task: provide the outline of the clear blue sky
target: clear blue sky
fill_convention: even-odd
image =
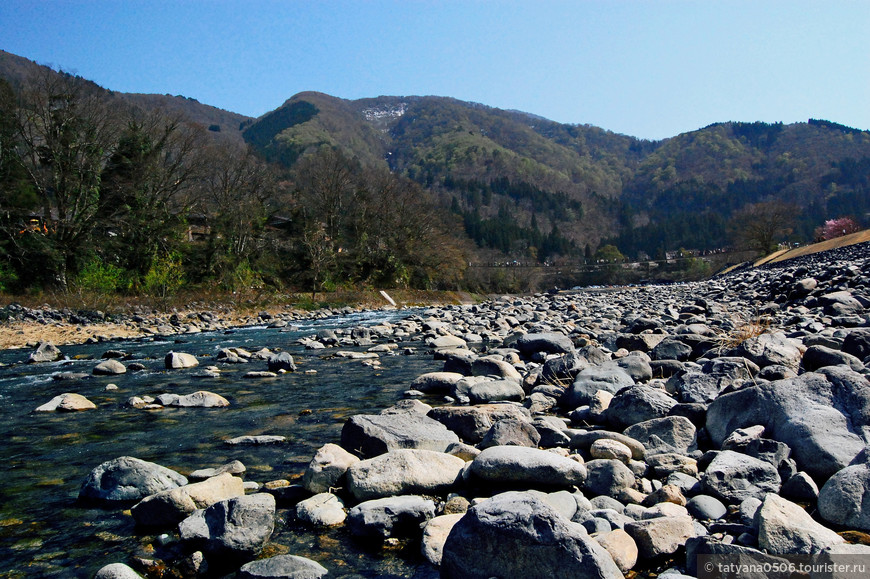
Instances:
[[[4,0],[0,5],[0,49],[80,75],[114,91],[179,94],[238,113],[256,117],[276,108],[297,92],[314,90],[349,99],[387,95],[440,95],[534,113],[560,122],[589,124],[640,138],[661,139],[721,121],[797,122],[817,117],[870,130],[870,0],[651,0],[647,1],[591,0],[559,1],[537,0],[374,0],[370,1],[290,0]]]

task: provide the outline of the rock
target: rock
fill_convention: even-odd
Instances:
[[[845,365],[856,371],[862,370],[865,367],[861,360],[850,354],[821,345],[813,345],[808,348],[804,354],[802,360],[803,367],[806,371],[811,372],[823,367],[841,365]]]
[[[570,338],[564,334],[553,332],[547,332],[545,333],[535,333],[525,334],[519,337],[516,342],[517,349],[523,354],[527,356],[537,352],[545,352],[549,354],[566,354],[575,350],[574,346]]]
[[[736,504],[749,497],[761,499],[768,493],[778,493],[781,481],[776,468],[767,462],[732,451],[720,451],[708,466],[701,479],[705,489],[716,497],[729,504]]]
[[[696,448],[696,428],[687,418],[680,416],[667,416],[634,424],[625,429],[623,434],[642,443],[647,457],[657,454],[670,453],[687,454]]]
[[[347,488],[357,501],[362,501],[402,494],[414,494],[437,495],[446,494],[455,484],[466,463],[462,459],[445,453],[419,449],[398,449],[352,464],[347,471]]]
[[[586,462],[587,476],[585,482],[584,489],[594,495],[604,495],[615,498],[619,497],[625,489],[633,487],[636,481],[633,472],[624,464],[618,460],[608,460],[596,459]]]
[[[523,419],[531,422],[531,416],[528,410],[519,406],[504,404],[489,404],[473,406],[445,406],[433,408],[426,416],[443,424],[451,431],[468,443],[473,444],[479,443],[490,429],[495,422],[508,418]]]
[[[843,290],[830,293],[819,296],[819,303],[823,305],[826,314],[836,316],[845,316],[862,312],[864,308],[863,304],[853,296],[851,292]]]
[[[328,575],[328,570],[317,562],[304,557],[286,554],[249,562],[240,568],[237,575],[238,579],[273,579],[277,578],[296,579],[319,579]]]
[[[297,368],[294,360],[291,354],[287,352],[281,352],[275,354],[268,358],[267,365],[269,371],[276,373],[283,371],[288,372],[296,371]]]
[[[447,394],[452,392],[458,381],[465,377],[461,374],[456,372],[431,372],[419,376],[408,385],[410,389],[417,390],[429,394]]]
[[[533,424],[524,419],[506,418],[495,423],[486,434],[478,445],[478,448],[482,450],[489,447],[503,445],[521,446],[537,448],[541,438],[541,436]]]
[[[278,374],[274,372],[268,371],[249,371],[244,374],[242,378],[251,379],[266,379],[277,378]]]
[[[459,513],[455,514],[447,514],[435,517],[429,520],[424,527],[421,545],[421,551],[426,560],[436,567],[440,565],[445,542],[454,525],[463,517],[464,513]]]
[[[606,549],[621,572],[626,575],[637,563],[638,555],[638,548],[636,543],[632,537],[622,529],[612,529],[614,530],[594,536],[595,540]]]
[[[648,457],[646,461],[655,476],[660,477],[665,477],[675,473],[681,473],[693,477],[698,476],[698,468],[696,460],[680,453],[662,453]]]
[[[720,446],[728,435],[736,429],[754,425],[763,425],[768,437],[788,445],[799,468],[818,480],[824,480],[848,465],[865,446],[863,429],[870,427],[870,383],[863,375],[841,367],[827,367],[815,372],[808,372],[796,378],[761,384],[722,395],[708,406],[706,427],[714,443]]]
[[[53,344],[49,342],[39,342],[35,351],[29,354],[27,361],[29,363],[39,363],[56,361],[62,358],[63,356],[59,349]]]
[[[371,457],[398,449],[419,449],[443,452],[451,444],[459,441],[458,436],[444,426],[441,422],[414,412],[374,415],[356,415],[347,420],[342,429],[340,446],[362,457]]]
[[[343,478],[349,467],[361,460],[357,457],[339,446],[328,442],[318,450],[310,462],[303,476],[302,485],[310,492],[315,494],[329,492],[333,488],[343,486]]]
[[[178,473],[162,466],[133,457],[124,456],[103,463],[92,470],[82,485],[78,496],[83,499],[94,499],[110,501],[129,501],[140,500],[150,495],[187,484],[187,479]]]
[[[690,514],[696,518],[702,520],[716,520],[725,517],[727,513],[727,508],[723,503],[714,497],[707,495],[697,495],[688,500],[686,506]]]
[[[637,544],[640,559],[652,559],[659,556],[674,553],[685,544],[688,539],[697,536],[691,516],[663,516],[654,518],[631,522],[625,525],[625,532],[631,536]]]
[[[811,516],[798,505],[772,493],[766,496],[756,515],[756,525],[758,529],[758,543],[760,548],[774,555],[785,555],[818,553],[827,547],[845,542],[842,537],[813,520]]]
[[[600,439],[606,439],[615,440],[625,445],[632,450],[632,459],[637,460],[643,460],[645,455],[645,450],[642,444],[634,439],[621,433],[614,432],[603,430],[597,430],[586,432],[578,432],[571,437],[570,448],[574,449],[591,450],[591,445]]]
[[[132,516],[140,526],[168,526],[177,524],[197,509],[203,509],[219,501],[244,495],[243,480],[228,473],[225,473],[206,480],[162,491],[146,497],[131,509]]]
[[[450,335],[445,335],[427,340],[428,345],[436,349],[444,349],[465,348],[467,344],[462,338]]]
[[[199,363],[195,356],[187,353],[171,352],[165,356],[164,362],[167,369],[180,369],[198,366]]]
[[[661,503],[669,503],[684,506],[688,503],[680,488],[674,485],[664,484],[658,489],[651,493],[643,500],[642,505],[647,507],[651,507]]]
[[[232,446],[259,445],[280,444],[286,442],[286,437],[278,435],[245,435],[243,436],[235,437],[230,439],[224,440],[224,444]]]
[[[158,395],[156,399],[158,403],[164,406],[209,408],[224,407],[229,406],[229,401],[217,394],[206,391],[198,391],[187,395],[169,394],[164,394]]]
[[[383,540],[392,537],[412,538],[421,536],[421,524],[435,517],[435,507],[433,501],[414,495],[387,497],[363,502],[352,508],[348,513],[347,526],[352,535],[366,539]]]
[[[98,364],[92,371],[94,375],[117,375],[126,373],[127,369],[122,363],[115,359],[108,359]]]
[[[94,579],[142,579],[142,576],[130,567],[122,563],[113,563],[100,568],[94,576]]]
[[[870,531],[870,463],[864,462],[849,466],[841,470],[828,479],[819,492],[818,499],[818,507],[819,513],[823,519],[833,524],[857,528],[866,531]]]
[[[616,395],[610,403],[606,415],[608,422],[620,431],[638,423],[666,417],[671,409],[677,402],[663,390],[644,385],[637,385]]]
[[[76,393],[64,393],[55,397],[48,402],[34,409],[34,412],[73,411],[78,411],[96,409],[96,405],[85,397]]]
[[[870,328],[862,328],[849,331],[842,344],[842,351],[853,356],[861,360],[866,360],[870,355]]]
[[[489,357],[481,357],[474,360],[472,364],[472,375],[487,376],[493,376],[515,381],[519,383],[522,381],[522,376],[512,364],[504,361]]]
[[[600,390],[615,394],[624,388],[634,386],[634,380],[625,370],[617,366],[594,366],[581,371],[576,377],[571,386],[566,389],[560,400],[560,405],[567,408],[575,408],[589,403],[593,395]]]
[[[484,450],[471,462],[469,473],[477,479],[491,484],[518,485],[528,485],[532,487],[558,487],[569,488],[574,486],[581,487],[586,478],[587,471],[585,466],[574,460],[543,450],[523,447],[503,446],[495,446]]]
[[[780,493],[785,498],[796,501],[814,503],[818,498],[819,490],[816,484],[810,476],[806,472],[801,471],[788,478],[783,484]]]
[[[179,533],[182,541],[220,560],[242,561],[251,559],[260,553],[274,530],[276,504],[273,495],[265,493],[256,493],[218,502],[205,509],[196,511],[179,524]]]
[[[203,480],[217,476],[224,473],[228,473],[234,475],[242,474],[246,472],[246,467],[241,461],[235,460],[219,467],[202,469],[194,471],[188,474],[188,480]]]
[[[485,404],[502,401],[513,401],[518,402],[524,399],[525,393],[520,383],[516,381],[508,379],[500,380],[485,380],[470,384],[464,394],[470,399],[471,404]]]
[[[617,440],[602,438],[593,442],[589,450],[591,456],[596,459],[614,459],[627,464],[632,458],[632,451],[628,446]]]
[[[563,579],[622,579],[623,575],[608,552],[577,525],[570,523],[544,502],[528,493],[511,492],[498,495],[475,506],[453,527],[444,546],[441,562],[441,576],[445,578],[484,579],[492,577],[522,577],[526,579],[550,578]]]
[[[324,492],[299,502],[296,506],[296,514],[299,519],[307,523],[317,526],[333,526],[341,524],[345,521],[347,515],[344,509],[344,503],[336,495]]]
[[[783,333],[765,333],[746,340],[733,350],[732,355],[747,358],[762,368],[771,365],[782,365],[797,371],[800,365],[801,352]]]

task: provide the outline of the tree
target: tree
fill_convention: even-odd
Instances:
[[[832,239],[850,234],[855,233],[861,230],[860,226],[850,217],[842,217],[825,221],[824,225],[817,229],[815,233],[815,239],[826,240]]]
[[[777,200],[773,200],[757,203],[749,204],[734,212],[731,221],[731,230],[736,246],[757,250],[764,254],[769,254],[776,249],[778,241],[786,237],[791,233],[794,222],[799,210],[795,205]]]
[[[83,79],[44,68],[28,82],[22,91],[16,117],[17,157],[39,202],[39,218],[48,242],[47,249],[58,258],[50,261],[51,255],[43,256],[41,267],[50,271],[56,286],[67,288],[67,269],[75,267],[77,258],[86,249],[97,222],[102,172],[113,152],[117,139],[116,107],[112,107],[99,87]]]

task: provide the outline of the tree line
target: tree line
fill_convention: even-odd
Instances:
[[[372,284],[381,287],[456,287],[466,261],[461,245],[437,217],[417,184],[382,169],[371,169],[328,146],[309,153],[290,168],[268,163],[252,149],[178,116],[137,108],[86,79],[45,68],[15,88],[0,78],[0,291],[91,289],[163,295],[186,286],[219,287],[230,292],[253,287],[318,290],[341,285]]]

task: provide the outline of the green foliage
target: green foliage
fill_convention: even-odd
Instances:
[[[151,266],[142,281],[143,290],[150,295],[164,299],[178,291],[184,285],[184,270],[181,255],[176,251],[157,258]]]
[[[234,267],[231,271],[227,271],[222,277],[219,284],[221,288],[231,292],[241,292],[262,289],[264,285],[261,275],[251,267],[251,265],[247,260],[243,260]]]
[[[0,292],[5,293],[13,291],[18,281],[18,275],[15,270],[6,263],[0,262]]]
[[[101,296],[105,296],[114,292],[122,287],[125,279],[126,273],[123,269],[96,257],[89,261],[78,273],[73,283],[74,287],[80,292],[91,293]]]

